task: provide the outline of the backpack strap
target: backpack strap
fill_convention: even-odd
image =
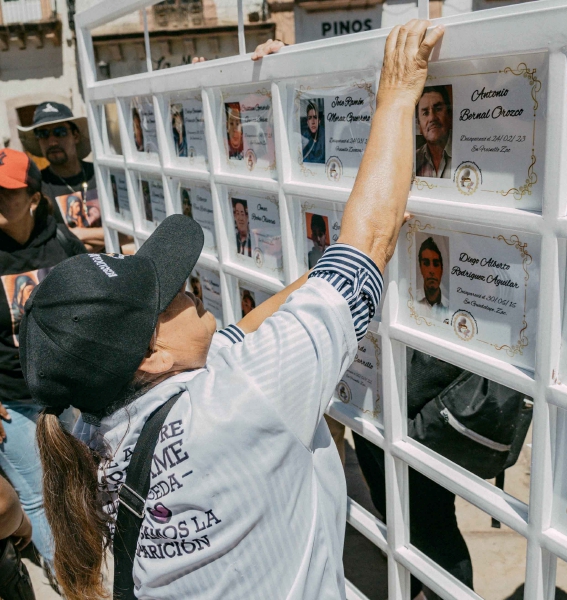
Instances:
[[[179,392],[150,415],[141,432],[129,464],[125,481],[121,487],[118,496],[119,505],[114,536],[114,598],[122,600],[135,600],[133,574],[133,567],[139,534],[144,515],[145,501],[149,490],[152,460],[159,433],[168,414],[175,403],[183,392]]]
[[[71,240],[67,237],[58,224],[56,228],[56,236],[57,240],[69,258],[77,254],[77,251]],[[64,224],[63,227],[67,227]]]

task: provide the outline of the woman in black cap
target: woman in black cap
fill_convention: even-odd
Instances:
[[[408,197],[413,161],[413,114],[427,75],[427,59],[442,34],[441,26],[426,33],[428,22],[415,20],[394,29],[388,38],[373,124],[353,191],[345,208],[339,242],[328,249],[311,272],[246,315],[240,322],[215,334],[215,318],[184,288],[203,246],[203,232],[195,221],[178,214],[165,219],[135,256],[89,254],[72,258],[53,269],[27,301],[21,329],[23,370],[33,396],[46,407],[38,422],[38,439],[45,472],[44,488],[47,514],[55,534],[55,567],[67,599],[80,600],[104,596],[101,572],[105,545],[111,542],[117,521],[131,509],[143,520],[136,534],[131,573],[114,573],[133,578],[123,597],[162,599],[343,599],[345,595],[342,555],[346,508],[346,487],[341,463],[322,417],[339,379],[354,359],[358,345],[381,299],[383,270],[394,252]],[[149,488],[145,498],[128,497],[129,486],[123,486],[132,458],[145,453],[151,460]],[[170,407],[153,450],[136,448],[140,433],[149,417],[163,406]],[[72,437],[61,428],[56,416],[70,404],[83,411]],[[121,526],[113,544],[120,557],[125,531]]]
[[[40,408],[33,401],[22,374],[19,357],[19,330],[25,303],[33,290],[50,269],[68,257],[85,251],[82,245],[64,225],[59,227],[50,213],[49,201],[41,192],[41,175],[39,170],[26,154],[7,148],[0,153],[0,466],[18,492],[21,502],[33,525],[33,543],[49,564],[53,559],[52,539],[45,516],[41,492],[41,465],[35,442],[35,425]]]

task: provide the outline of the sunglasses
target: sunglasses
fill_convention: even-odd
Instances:
[[[69,129],[65,126],[58,126],[51,129],[38,129],[34,130],[34,132],[36,139],[48,139],[52,135],[57,138],[61,138],[66,137],[69,133]]]

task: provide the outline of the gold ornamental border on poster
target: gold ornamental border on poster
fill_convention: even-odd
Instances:
[[[452,79],[462,77],[469,77],[483,75],[511,74],[519,77],[523,77],[531,88],[531,96],[533,100],[533,116],[531,162],[527,167],[525,183],[518,187],[511,188],[507,190],[495,190],[481,189],[482,192],[494,193],[505,197],[511,194],[516,201],[520,201],[525,195],[531,195],[532,187],[538,182],[538,177],[535,170],[535,166],[537,159],[535,149],[536,123],[537,112],[539,107],[538,94],[541,91],[542,85],[541,81],[536,77],[537,68],[530,69],[525,62],[520,62],[515,69],[509,66],[502,69],[484,72],[478,72],[456,75],[438,77],[432,75],[428,75],[427,80],[432,81],[436,79]],[[448,185],[441,183],[431,183],[418,178],[414,176],[413,183],[420,192],[425,186],[429,189],[437,188],[443,188],[454,189],[454,186]]]
[[[476,236],[495,240],[516,248],[520,254],[522,261],[522,267],[524,271],[524,302],[522,326],[518,332],[518,341],[511,346],[507,344],[498,345],[482,339],[477,336],[473,339],[488,345],[499,351],[505,351],[508,356],[512,358],[518,354],[523,356],[523,349],[529,345],[529,339],[525,334],[528,324],[526,319],[527,307],[527,287],[530,276],[528,268],[534,260],[527,250],[528,244],[521,241],[518,235],[514,234],[507,238],[503,235],[486,235],[442,227],[437,227],[429,223],[423,224],[419,220],[409,224],[406,236],[408,243],[408,254],[411,264],[415,264],[415,253],[414,244],[415,234],[422,231],[441,232],[441,231]],[[415,309],[412,285],[410,283],[408,290],[409,299],[407,303],[411,318],[413,318],[418,326],[439,327],[445,330],[441,325],[418,314]]]
[[[253,198],[268,201],[275,205],[278,210],[278,219],[279,217],[279,201],[276,196],[272,195],[260,196],[234,190],[228,190],[229,207],[232,203],[233,197],[245,199]],[[279,268],[267,267],[263,266],[258,268],[264,271],[268,271],[281,275],[283,272],[283,266]],[[246,258],[236,253],[236,260],[243,262],[248,267],[249,265],[246,260]],[[281,234],[281,221],[280,223],[280,236]],[[282,264],[283,262],[283,255],[282,257]]]
[[[238,163],[229,159],[228,142],[226,138],[226,111],[223,109],[226,102],[236,101],[240,102],[240,100],[232,100],[232,98],[254,95],[262,96],[269,99],[271,104],[270,115],[272,123],[272,136],[273,134],[273,110],[272,95],[271,91],[265,88],[262,88],[255,91],[238,93],[238,92],[229,93],[227,92],[221,92],[221,104],[223,113],[223,146],[225,149],[225,161],[229,168],[234,169],[238,169]],[[258,167],[256,162],[254,162],[252,168],[248,168],[251,172],[256,169],[270,173],[276,170],[275,143],[274,139],[274,158],[273,162],[264,167]]]
[[[305,94],[315,91],[330,91],[345,88],[356,88],[364,90],[368,93],[369,99],[370,114],[372,118],[375,111],[375,93],[373,87],[375,83],[362,79],[358,81],[332,86],[319,86],[315,87],[302,85],[295,89],[294,106],[294,123],[300,123],[300,102]],[[301,143],[297,145],[297,162],[303,175],[307,177],[317,175],[317,173],[306,167],[303,161],[303,153]]]
[[[374,403],[374,409],[372,410],[366,409],[360,406],[356,403],[351,398],[345,401],[340,396],[339,399],[342,403],[352,406],[365,415],[370,415],[373,419],[377,419],[381,413],[380,404],[381,400],[380,391],[380,378],[377,377],[375,390],[373,390],[375,398]],[[380,366],[381,349],[378,338],[372,332],[367,332],[365,338],[371,342],[375,350],[376,370],[378,370]]]

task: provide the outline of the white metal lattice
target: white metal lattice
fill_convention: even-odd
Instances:
[[[388,528],[354,502],[349,500],[347,520],[387,554],[389,599],[408,600],[410,572],[445,599],[480,598],[409,543],[408,465],[505,524],[527,539],[525,599],[551,600],[555,593],[556,556],[567,561],[567,532],[552,515],[565,512],[566,500],[554,492],[554,464],[567,448],[567,441],[554,424],[567,408],[567,387],[560,382],[567,362],[561,355],[567,230],[567,62],[567,6],[565,0],[542,1],[440,19],[448,27],[442,44],[432,60],[437,63],[545,52],[547,68],[545,103],[545,153],[542,212],[463,202],[463,198],[443,199],[412,194],[408,209],[420,219],[442,219],[534,235],[541,241],[536,356],[533,372],[408,325],[399,317],[404,301],[398,283],[405,275],[400,246],[388,268],[388,282],[380,325],[371,325],[381,338],[383,389],[383,423],[376,422],[336,398],[329,407],[328,413],[385,450]],[[301,247],[301,202],[340,207],[347,200],[350,186],[308,182],[294,177],[290,147],[288,82],[313,78],[332,80],[340,73],[369,72],[378,76],[388,30],[378,30],[285,48],[278,55],[253,63],[247,55],[98,82],[90,30],[147,5],[147,0],[107,0],[76,16],[77,36],[107,248],[119,252],[117,232],[133,236],[138,246],[155,227],[144,219],[139,184],[140,175],[163,184],[165,213],[180,212],[179,182],[210,187],[217,253],[207,252],[199,266],[219,274],[224,325],[238,320],[240,313],[239,280],[272,294],[298,277],[305,269]],[[534,399],[533,444],[529,506],[407,438],[405,391],[406,345],[521,391]],[[276,159],[275,170],[260,175],[226,170],[220,94],[261,89],[271,94]],[[283,251],[283,273],[269,274],[235,259],[231,246],[233,232],[228,215],[228,195],[231,188],[258,195],[272,195],[278,201]],[[170,100],[181,92],[202,98],[205,123],[208,164],[178,160],[173,150],[170,123]],[[131,103],[134,98],[152,98],[159,153],[137,153],[131,134]],[[103,106],[116,102],[122,155],[111,153]],[[114,210],[110,174],[125,174],[130,214]],[[364,598],[349,582],[346,595],[350,598]],[[419,0],[419,16],[428,15],[428,1]]]

